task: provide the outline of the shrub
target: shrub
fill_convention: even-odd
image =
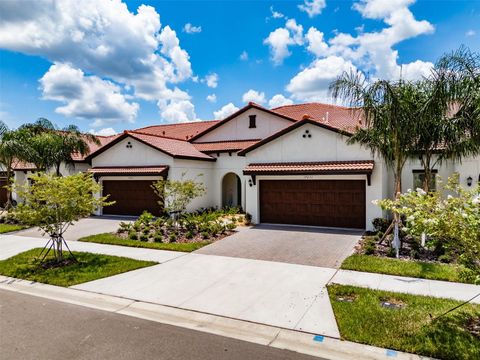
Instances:
[[[210,237],[210,233],[207,231],[203,231],[201,234],[202,238],[205,239],[209,239]]]
[[[134,240],[138,240],[138,236],[137,232],[133,231],[132,230],[129,234],[129,239]]]
[[[143,233],[140,237],[140,241],[144,241],[144,242],[148,241],[149,238],[148,235],[144,234]]]
[[[144,211],[139,217],[136,222],[137,222],[140,224],[146,225],[147,226],[153,221],[154,217],[154,215],[153,215],[147,211]]]
[[[373,255],[376,249],[376,238],[374,237],[367,237],[365,240],[363,248],[365,256],[366,255]]]
[[[412,249],[410,252],[410,257],[413,259],[418,259],[420,258],[420,254],[418,250],[416,250]]]
[[[119,227],[120,228],[116,231],[119,233],[129,232],[132,227],[133,226],[129,223],[124,222],[120,222]]]
[[[389,248],[386,255],[388,256],[386,257],[390,257],[392,258],[396,257],[396,252],[395,248],[391,247],[389,247]]]
[[[245,223],[246,225],[250,225],[252,220],[252,218],[251,214],[247,213],[245,215]]]
[[[391,222],[389,220],[382,218],[374,218],[372,222],[373,227],[379,232],[385,233],[385,232],[388,228]]]
[[[144,227],[142,231],[142,232],[144,235],[148,235],[150,233],[150,229],[147,225],[147,227]]]
[[[185,233],[185,237],[188,239],[192,239],[194,236],[193,232],[192,231],[188,231]]]
[[[229,231],[233,231],[236,227],[236,224],[234,223],[228,223],[226,226]]]
[[[169,242],[171,242],[172,243],[177,241],[177,234],[173,232],[169,235]]]
[[[438,257],[438,261],[439,261],[443,263],[451,263],[452,261],[453,260],[451,255],[449,254],[443,254]]]
[[[154,242],[162,242],[163,240],[163,238],[161,234],[157,233],[156,235],[155,233],[154,239],[153,237]]]

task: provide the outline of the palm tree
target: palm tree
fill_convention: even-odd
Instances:
[[[18,162],[18,154],[23,153],[23,143],[20,138],[18,132],[14,130],[10,130],[4,122],[0,121],[0,163],[3,167],[5,171],[6,177],[6,181],[7,201],[5,205],[6,210],[12,206],[11,188],[13,176],[13,169],[14,165]]]
[[[358,143],[371,149],[372,153],[380,155],[388,166],[393,170],[395,183],[394,188],[394,195],[397,199],[402,191],[401,180],[402,170],[414,147],[414,143],[411,132],[415,122],[414,114],[418,103],[418,93],[412,83],[401,81],[394,81],[378,80],[370,82],[359,73],[352,72],[343,74],[331,84],[329,88],[334,99],[339,99],[344,102],[362,117],[365,122],[365,126],[358,129],[347,143]],[[396,249],[398,257],[400,245],[398,234],[399,230],[400,218],[398,214],[394,214],[393,226],[394,230],[394,239],[392,244]]]
[[[56,175],[61,176],[60,169],[62,162],[69,166],[73,166],[74,163],[72,157],[73,154],[88,155],[89,151],[89,143],[100,144],[98,138],[91,134],[84,134],[74,125],[70,125],[60,130],[50,121],[44,118],[40,118],[34,123],[23,125],[20,129],[25,140],[27,149],[23,159],[36,165],[37,169],[44,171],[54,168]]]

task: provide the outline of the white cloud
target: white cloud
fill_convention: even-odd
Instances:
[[[296,23],[295,19],[288,19],[284,28],[278,28],[271,32],[268,37],[264,39],[264,43],[270,47],[271,57],[272,60],[275,65],[280,65],[286,57],[290,56],[291,52],[289,51],[288,47],[294,45],[303,45],[303,27]]]
[[[206,83],[206,85],[210,88],[216,88],[218,85],[219,76],[215,73],[211,73],[211,74],[206,75],[204,79],[202,79],[202,82]]]
[[[211,94],[207,96],[206,99],[208,101],[212,103],[215,103],[217,99],[216,94]]]
[[[304,0],[304,4],[298,5],[298,8],[302,11],[306,12],[310,18],[314,17],[320,14],[322,11],[326,6],[326,0]]]
[[[343,57],[331,56],[326,58],[316,60],[307,68],[303,70],[294,77],[290,81],[286,88],[291,93],[293,98],[302,101],[328,101],[328,87],[331,82],[344,72],[356,71],[356,67],[349,61],[344,60]]]
[[[271,17],[275,19],[284,18],[285,16],[285,15],[281,13],[274,10],[273,6],[270,6],[271,16]]]
[[[188,34],[192,34],[199,33],[202,31],[202,27],[200,26],[194,26],[190,23],[186,23],[184,26],[183,31]]]
[[[160,100],[158,104],[160,111],[160,118],[166,122],[177,123],[195,121],[197,120],[195,112],[194,107],[190,100],[172,100],[163,102]]]
[[[232,103],[229,103],[225,105],[222,108],[217,111],[213,112],[215,120],[216,119],[223,119],[234,113],[240,109],[237,107]]]
[[[469,30],[465,33],[466,38],[467,37],[471,37],[476,35],[476,32],[474,30],[471,29]]]
[[[80,69],[85,73],[94,75],[103,80],[108,79],[132,89],[132,95],[142,99],[155,101],[169,93],[169,85],[183,81],[193,76],[188,53],[180,47],[176,33],[169,26],[161,27],[160,16],[152,6],[140,5],[135,12],[130,12],[126,4],[119,0],[84,0],[80,1],[60,0],[44,0],[46,1],[29,2],[28,6],[14,6],[8,1],[0,1],[0,48],[43,57],[51,61],[71,64],[73,68]]]
[[[249,57],[248,53],[246,53],[248,52],[244,50],[240,55],[240,60],[244,61],[248,61]]]
[[[276,94],[269,100],[268,104],[270,108],[274,108],[286,105],[290,105],[294,103],[293,102],[292,100],[287,98],[281,94]]]
[[[306,35],[307,43],[308,43],[307,50],[314,54],[315,56],[320,57],[327,55],[328,51],[328,45],[324,39],[324,34],[315,28],[314,27],[310,27]]]
[[[103,128],[99,130],[90,129],[89,132],[90,133],[94,135],[101,136],[111,136],[116,134],[116,131],[111,127],[107,127],[109,128]]]
[[[40,80],[40,85],[44,99],[59,101],[65,105],[56,108],[55,112],[69,117],[73,117],[81,119],[94,120],[94,127],[115,123],[119,121],[133,123],[136,117],[139,106],[137,103],[131,103],[127,101],[126,96],[121,93],[121,88],[109,81],[103,80],[96,76],[86,76],[82,70],[74,68],[67,64],[55,63]]]
[[[251,89],[244,93],[242,97],[242,101],[245,103],[252,102],[254,102],[258,104],[262,104],[266,102],[265,95],[265,93],[256,91],[256,90]]]

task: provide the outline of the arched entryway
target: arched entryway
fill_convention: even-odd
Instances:
[[[234,173],[228,173],[223,176],[222,182],[222,207],[237,207],[241,206],[241,181],[238,175]]]

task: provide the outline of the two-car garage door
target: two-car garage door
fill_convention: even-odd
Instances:
[[[154,181],[148,180],[112,180],[110,181],[103,181],[103,194],[105,195],[110,194],[108,201],[115,201],[115,204],[103,208],[103,214],[126,215],[139,215],[145,210],[155,215],[159,215],[161,212],[161,208],[158,202],[159,198],[154,192],[151,186]]]
[[[260,180],[260,220],[264,223],[275,223],[332,227],[351,228],[365,228],[365,180]]]

